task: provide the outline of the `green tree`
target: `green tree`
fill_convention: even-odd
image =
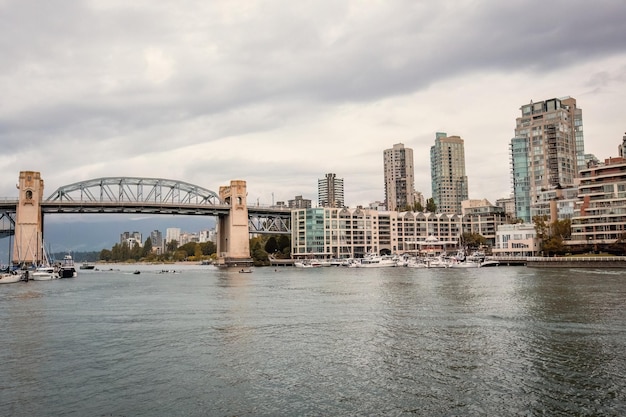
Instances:
[[[195,242],[189,242],[177,248],[177,250],[183,251],[186,253],[186,257],[194,256],[195,255],[197,243]]]
[[[208,256],[216,253],[217,252],[217,248],[214,242],[209,241],[207,242],[200,243],[200,245],[201,251],[203,255]]]
[[[172,253],[176,251],[178,247],[179,242],[176,240],[174,239],[166,243],[166,251]]]
[[[414,212],[420,212],[420,213],[424,211],[424,208],[420,201],[416,202],[415,203],[413,209]]]
[[[264,248],[265,252],[269,254],[273,254],[277,252],[278,252],[279,249],[277,240],[274,236],[270,236],[265,243]]]
[[[426,211],[428,212],[435,213],[437,209],[437,207],[435,203],[433,198],[428,198],[426,204]]]
[[[463,245],[470,249],[475,250],[487,244],[487,239],[483,236],[479,234],[475,233],[463,233],[461,237],[461,242],[462,240]]]
[[[100,260],[108,262],[112,260],[112,254],[111,250],[105,249],[100,250],[99,259]]]
[[[148,237],[145,242],[143,246],[142,255],[142,257],[146,257],[152,253],[152,242],[151,238]]]

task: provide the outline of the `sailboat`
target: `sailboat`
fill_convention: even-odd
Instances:
[[[29,278],[35,281],[45,281],[52,280],[60,278],[59,270],[54,266],[50,263],[50,261],[44,245],[42,245],[42,264],[37,267],[35,271],[31,272]]]
[[[10,266],[7,266],[7,268],[0,271],[0,284],[16,283],[22,281],[22,275],[20,271],[12,270]],[[12,242],[11,235],[9,232],[9,264],[11,261],[11,250]]]

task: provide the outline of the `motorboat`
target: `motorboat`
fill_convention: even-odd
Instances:
[[[59,267],[58,271],[61,278],[72,278],[77,276],[77,273],[72,256],[67,253],[64,258]]]
[[[49,266],[42,266],[38,267],[33,271],[29,272],[29,279],[35,281],[46,281],[53,280],[61,278],[59,272],[55,267],[47,265]]]
[[[304,259],[306,260],[296,261],[294,262],[294,266],[298,268],[313,268],[325,266],[322,262],[316,260],[310,259]]]
[[[87,263],[83,263],[79,268],[82,270],[91,270],[95,269],[95,265]]]
[[[371,255],[363,258],[360,261],[357,265],[357,267],[364,268],[389,267],[393,267],[397,266],[397,259],[394,257],[386,255],[381,256],[375,255]]]

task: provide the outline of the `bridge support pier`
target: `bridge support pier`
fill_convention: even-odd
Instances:
[[[29,171],[21,171],[18,186],[19,191],[18,204],[16,210],[15,228],[12,261],[13,265],[39,263],[43,258],[43,217],[41,208],[41,204],[43,196],[44,182],[39,172]]]
[[[246,187],[246,181],[240,180],[232,180],[229,186],[221,186],[219,190],[219,196],[221,200],[230,205],[230,210],[228,214],[219,216],[217,223],[217,231],[218,241],[217,245],[218,257],[217,267],[248,267],[253,265],[253,261],[250,256],[249,235],[248,212],[246,198],[247,194]]]

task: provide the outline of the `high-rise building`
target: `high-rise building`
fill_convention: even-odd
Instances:
[[[586,168],[582,119],[582,110],[577,108],[575,99],[568,97],[560,99],[555,98],[539,102],[526,104],[521,107],[521,116],[516,119],[515,137],[511,141],[511,158],[516,216],[526,222],[530,222],[532,217],[532,205],[541,192],[552,189],[573,186],[580,170]]]
[[[344,182],[342,178],[337,178],[335,173],[327,173],[323,179],[318,179],[318,207],[344,207]]]
[[[437,208],[437,213],[451,213],[460,214],[462,210],[461,202],[468,199],[468,181],[465,169],[464,140],[458,136],[449,136],[444,132],[436,132],[435,144],[430,148],[432,197]]]
[[[386,209],[391,211],[402,210],[413,205],[415,201],[413,149],[409,148],[405,148],[403,143],[395,144],[391,149],[386,149],[383,156],[384,162],[385,196]]]

